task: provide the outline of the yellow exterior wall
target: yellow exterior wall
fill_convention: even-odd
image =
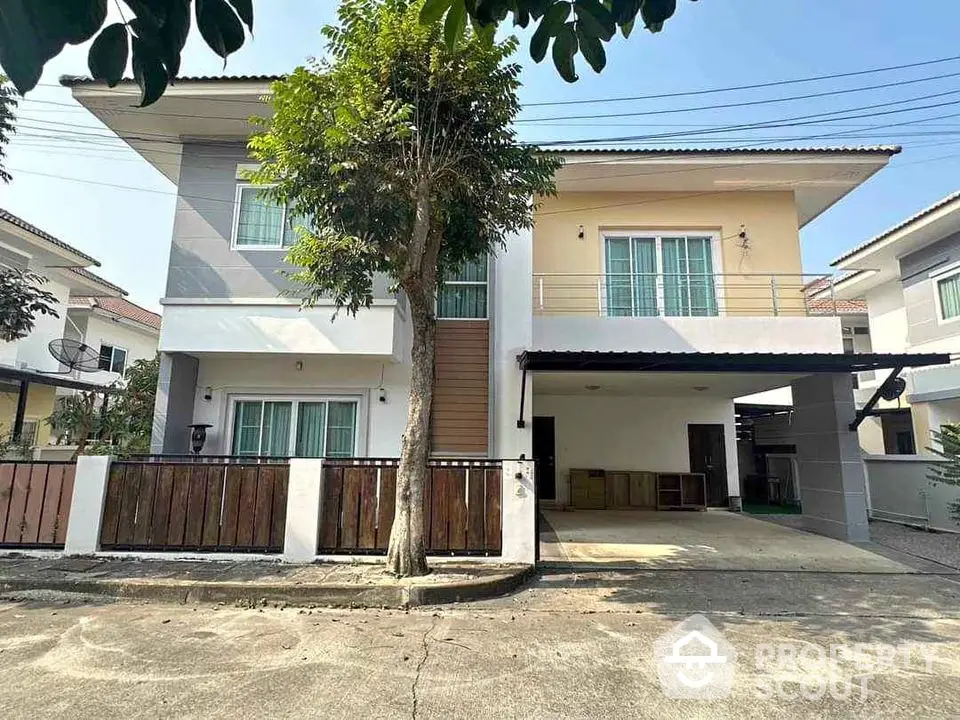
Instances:
[[[56,392],[56,388],[52,386],[31,384],[28,390],[28,398],[25,419],[38,422],[37,445],[44,446],[48,444],[50,439],[50,426],[44,422],[45,418],[49,417],[53,410]],[[7,436],[12,432],[18,400],[18,393],[0,392],[0,435]]]
[[[596,276],[603,272],[602,232],[612,230],[709,232],[719,235],[721,259],[714,271],[730,276],[723,280],[728,314],[774,314],[769,274],[766,278],[737,276],[746,273],[799,275],[802,271],[797,212],[793,192],[773,192],[671,193],[561,193],[557,198],[543,198],[536,214],[533,235],[533,265],[535,274],[580,273]],[[552,297],[546,297],[546,304],[573,312],[576,306],[596,296],[595,278],[579,280],[550,280],[554,287]],[[802,314],[801,277],[779,277],[781,312],[785,314]],[[745,226],[748,238],[748,248],[741,247],[740,226]],[[579,227],[583,225],[584,239],[578,239]]]

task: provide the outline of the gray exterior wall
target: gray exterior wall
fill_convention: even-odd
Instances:
[[[938,323],[936,304],[936,283],[928,277],[930,273],[960,260],[960,233],[947,237],[900,258],[900,270],[907,318],[909,343],[913,345],[950,338],[960,334],[960,328],[954,323],[944,325]]]
[[[166,297],[190,299],[205,298],[274,298],[292,287],[280,271],[294,269],[284,260],[286,250],[231,250],[231,244],[236,200],[237,164],[251,163],[242,142],[232,146],[217,144],[186,143],[183,147],[179,187],[166,291]],[[391,298],[386,278],[376,278],[374,294],[375,298]]]
[[[194,405],[199,365],[198,359],[190,355],[161,353],[157,392],[152,432],[151,449],[152,453],[185,454],[190,453],[190,431],[187,427],[193,423]]]

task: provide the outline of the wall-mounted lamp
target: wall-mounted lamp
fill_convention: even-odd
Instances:
[[[191,443],[194,454],[199,455],[201,452],[205,443],[207,434],[207,429],[213,426],[209,424],[195,424],[188,426],[191,430]]]
[[[379,392],[378,398],[380,403],[385,404],[387,403],[387,392],[384,387],[380,387],[378,392]]]
[[[209,386],[204,389],[204,393],[203,398],[205,402],[210,402],[212,399],[213,388]]]
[[[302,371],[304,366],[302,359],[295,362],[295,367],[297,371]]]
[[[585,230],[583,225],[581,224],[578,229],[578,239],[582,241],[585,237]]]

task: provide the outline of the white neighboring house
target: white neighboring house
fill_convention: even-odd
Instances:
[[[0,342],[0,433],[5,438],[14,434],[25,442],[42,446],[47,444],[51,430],[43,421],[52,411],[57,388],[79,390],[102,389],[96,380],[87,375],[77,376],[62,373],[61,365],[49,352],[49,342],[68,335],[68,309],[77,297],[98,297],[104,302],[119,300],[127,291],[90,272],[87,268],[100,266],[97,260],[11,213],[0,209],[0,267],[16,270],[29,270],[47,279],[42,288],[57,298],[53,306],[58,316],[38,315],[32,332],[26,337],[14,342]]]
[[[932,442],[932,433],[945,423],[960,422],[960,254],[960,196],[959,192],[950,195],[877,236],[845,253],[833,262],[834,267],[846,274],[835,283],[835,295],[842,299],[864,299],[867,309],[873,351],[888,353],[947,353],[952,357],[950,364],[903,371],[906,391],[896,400],[878,402],[874,414],[860,428],[861,445],[868,454],[923,454]],[[887,377],[888,372],[878,372],[874,378],[862,380],[856,396],[859,405],[865,404]]]
[[[71,298],[68,306],[66,336],[78,339],[99,353],[99,371],[94,373],[83,373],[84,379],[100,384],[109,384],[121,379],[128,368],[139,360],[150,360],[156,357],[160,332],[161,316],[122,298],[116,297],[84,297]]]

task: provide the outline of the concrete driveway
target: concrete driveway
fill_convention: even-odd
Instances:
[[[692,512],[668,512],[599,510],[554,511],[543,512],[545,521],[541,525],[541,560],[548,562],[595,564],[630,565],[653,569],[775,571],[794,571],[903,573],[910,571],[906,566],[869,551],[836,540],[724,511]]]

